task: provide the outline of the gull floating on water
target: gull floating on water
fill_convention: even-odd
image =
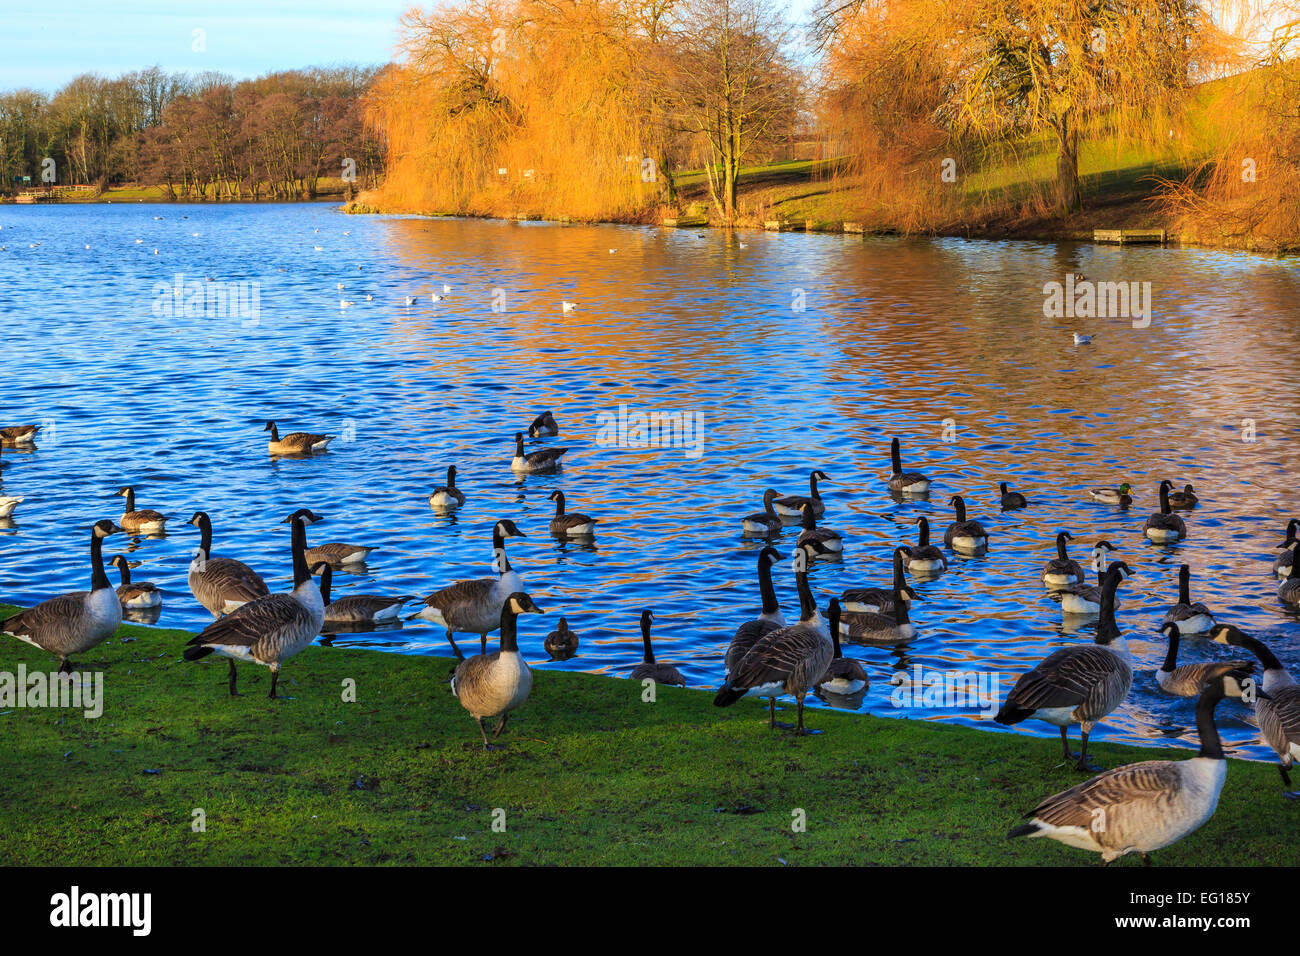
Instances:
[[[340,309],[345,309],[355,304],[350,300],[340,299]]]
[[[366,301],[373,301],[373,294],[367,294],[366,297]]]
[[[1073,336],[1074,344],[1078,345],[1083,344],[1090,344],[1093,340],[1096,334],[1082,334],[1074,331]]]
[[[567,313],[573,311],[576,307],[576,302],[566,301],[562,301],[562,312]]]
[[[453,288],[449,285],[444,283],[443,286],[443,293],[451,293]]]
[[[417,302],[418,298],[417,296],[406,295],[405,300],[405,304],[408,308],[413,306]]]

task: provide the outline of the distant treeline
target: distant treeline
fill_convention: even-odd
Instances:
[[[155,67],[109,79],[92,74],[80,75],[51,96],[28,88],[0,94],[0,194],[45,185],[91,184],[102,188],[130,183],[163,186],[171,198],[242,199],[312,198],[322,178],[342,179],[346,189],[374,187],[383,165],[381,144],[364,127],[361,98],[381,68],[334,67],[287,71],[241,82],[220,73],[168,73]]]

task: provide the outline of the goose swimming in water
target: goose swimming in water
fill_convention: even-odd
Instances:
[[[44,426],[38,425],[20,425],[0,428],[0,445],[7,447],[15,447],[30,446],[34,444],[38,432]]]
[[[1172,513],[1169,498],[1170,482],[1165,480],[1160,483],[1160,512],[1150,516],[1144,525],[1143,531],[1147,538],[1156,543],[1176,542],[1185,538],[1187,533],[1185,523],[1181,517]]]
[[[452,510],[463,506],[466,499],[465,495],[456,487],[456,465],[450,465],[447,470],[446,485],[435,488],[428,498],[429,505],[436,509]]]
[[[349,594],[339,598],[332,598],[331,591],[333,569],[329,562],[319,561],[311,565],[311,573],[320,577],[319,589],[324,607],[324,625],[336,624],[385,624],[399,621],[405,605],[419,600],[418,596],[408,595],[393,597],[365,594]]]
[[[783,521],[774,508],[773,503],[780,495],[776,490],[768,488],[764,493],[764,511],[748,515],[742,518],[742,529],[744,534],[766,536],[779,533],[784,527]]]
[[[869,685],[869,676],[859,661],[844,656],[841,648],[839,623],[840,613],[840,605],[838,600],[833,597],[829,600],[828,613],[829,627],[833,648],[832,660],[816,686],[823,691],[846,696],[858,693]]]
[[[8,518],[13,514],[19,504],[25,500],[25,496],[8,496],[0,495],[0,518]]]
[[[1128,853],[1140,853],[1144,864],[1150,865],[1149,853],[1175,843],[1204,825],[1214,814],[1227,773],[1227,764],[1213,714],[1220,700],[1234,689],[1231,678],[1211,681],[1201,693],[1196,708],[1197,727],[1201,745],[1196,757],[1187,760],[1139,762],[1115,768],[1046,799],[1026,815],[1030,821],[1009,831],[1008,837],[1048,837],[1071,847],[1100,853],[1103,866]]]
[[[100,520],[91,527],[90,554],[92,577],[90,590],[63,594],[40,603],[9,618],[0,624],[0,631],[60,658],[59,673],[73,673],[70,656],[88,651],[101,643],[114,633],[122,621],[122,607],[115,590],[107,578],[102,561],[102,539],[123,530],[110,520]]]
[[[119,520],[118,524],[124,531],[132,533],[157,533],[165,531],[165,523],[168,519],[159,512],[144,509],[140,510],[135,510],[135,493],[132,486],[124,486],[114,494],[125,497],[124,513]]]
[[[547,448],[525,454],[522,433],[515,434],[516,453],[511,462],[511,469],[518,473],[545,473],[557,471],[562,465],[562,456],[569,450],[565,448]]]
[[[309,646],[320,632],[324,621],[324,605],[320,591],[311,575],[304,555],[307,549],[304,520],[298,517],[291,523],[291,546],[294,586],[290,593],[268,595],[245,604],[226,616],[215,621],[188,642],[183,652],[185,661],[196,661],[214,653],[228,658],[228,687],[231,696],[238,696],[235,660],[268,666],[272,676],[269,697],[275,700],[281,664]]]
[[[212,531],[209,515],[199,510],[192,517],[188,523],[199,528],[201,533],[201,544],[188,570],[188,581],[191,592],[201,605],[216,617],[229,613],[246,603],[270,595],[269,589],[260,575],[244,563],[228,558],[211,557]]]
[[[940,549],[930,543],[930,528],[928,520],[925,516],[920,516],[915,520],[918,527],[918,538],[917,545],[911,548],[908,560],[908,568],[915,573],[932,573],[946,571],[948,567],[947,557]]]
[[[529,438],[535,438],[543,435],[550,436],[555,436],[559,434],[558,425],[549,409],[539,414],[529,426],[528,432]]]
[[[562,616],[559,620],[557,630],[550,632],[545,639],[544,644],[545,649],[553,660],[566,660],[571,658],[576,654],[579,644],[578,635],[569,628],[566,618]]]
[[[1088,495],[1094,500],[1108,504],[1113,504],[1125,509],[1132,504],[1131,491],[1131,486],[1128,482],[1124,482],[1117,488],[1096,488],[1088,489]]]
[[[911,554],[912,549],[906,546],[899,546],[894,549],[892,558],[893,566],[893,580],[890,588],[878,588],[872,587],[847,589],[841,593],[839,600],[844,612],[874,612],[892,615],[893,609],[893,595],[897,592],[903,593],[906,597],[913,592],[906,585],[904,577],[904,558]]]
[[[1057,650],[1019,678],[994,719],[1000,724],[1013,725],[1032,718],[1058,726],[1066,762],[1074,761],[1075,770],[1092,770],[1087,760],[1088,738],[1093,726],[1122,703],[1127,696],[1133,677],[1128,647],[1115,622],[1114,595],[1122,576],[1119,569],[1112,567],[1107,574],[1103,589],[1101,615],[1093,645],[1068,647]],[[1081,725],[1082,747],[1077,759],[1068,746],[1067,727],[1076,723]]]
[[[988,546],[988,533],[978,521],[967,519],[964,499],[960,496],[955,496],[950,499],[956,513],[956,518],[946,529],[944,538],[946,546],[955,550],[974,552]]]
[[[1278,590],[1278,598],[1284,603],[1294,606],[1300,606],[1300,541],[1293,545],[1292,554],[1293,559],[1289,568],[1290,573],[1288,577],[1280,583]]]
[[[1000,499],[1001,507],[1003,511],[1014,510],[1026,507],[1029,504],[1027,498],[1021,493],[1008,490],[1008,483],[1002,481],[999,485]]]
[[[271,437],[268,443],[268,450],[271,455],[286,455],[303,454],[324,450],[336,436],[301,432],[294,432],[281,437],[277,425],[274,421],[267,421],[263,431],[271,431]]]
[[[1168,648],[1166,657],[1156,675],[1158,685],[1164,692],[1181,697],[1198,697],[1213,680],[1230,680],[1235,690],[1229,690],[1228,696],[1242,698],[1242,683],[1254,673],[1254,663],[1240,660],[1216,661],[1177,665],[1177,659],[1181,636],[1180,626],[1177,622],[1167,621],[1161,626],[1161,632],[1168,635]]]
[[[900,443],[896,437],[891,440],[891,471],[887,484],[889,490],[905,494],[922,494],[928,492],[930,487],[930,481],[924,474],[917,472],[906,472],[902,471]]]
[[[1085,579],[1085,572],[1081,565],[1068,555],[1066,543],[1074,537],[1067,531],[1061,531],[1056,538],[1057,557],[1047,563],[1040,575],[1042,582],[1050,588],[1055,588],[1082,583]]]
[[[1179,571],[1179,591],[1178,602],[1167,611],[1163,622],[1177,624],[1181,635],[1185,636],[1201,634],[1211,630],[1216,624],[1214,616],[1204,604],[1190,602],[1190,565],[1182,564]]]
[[[371,546],[364,546],[335,542],[329,542],[306,550],[305,558],[310,568],[320,562],[327,562],[333,565],[342,566],[363,563],[370,552],[377,549]],[[280,523],[290,523],[296,520],[302,520],[306,526],[320,521],[324,518],[308,509],[300,509],[285,519]]]
[[[544,613],[524,591],[517,591],[508,595],[502,603],[499,620],[492,629],[499,628],[501,637],[500,649],[490,654],[475,655],[459,663],[452,677],[451,690],[462,706],[476,721],[486,750],[498,749],[498,745],[489,742],[483,723],[485,718],[498,718],[493,734],[494,741],[504,730],[510,713],[522,706],[530,694],[533,673],[519,651],[517,640],[517,616],[528,613]]]
[[[629,676],[631,680],[641,681],[650,680],[657,684],[675,685],[685,687],[686,681],[677,668],[670,664],[656,662],[651,639],[652,612],[646,608],[641,614],[640,623],[643,645],[643,661],[634,667]]]
[[[1063,613],[1079,615],[1094,615],[1100,613],[1102,589],[1108,567],[1106,563],[1107,553],[1116,549],[1108,541],[1102,540],[1094,544],[1092,566],[1097,574],[1097,585],[1082,583],[1064,586],[1055,590],[1060,596]],[[1120,562],[1112,562],[1109,567],[1122,569],[1127,566]],[[1116,601],[1116,608],[1123,606],[1117,596]]]
[[[1300,527],[1300,519],[1292,518],[1287,525],[1284,542],[1275,547],[1282,549],[1282,553],[1276,558],[1273,564],[1273,571],[1278,580],[1285,581],[1290,575],[1290,571],[1294,562],[1294,554],[1293,547],[1297,541],[1297,531]]]
[[[801,506],[802,518],[802,531],[795,545],[800,547],[814,541],[818,543],[826,552],[838,554],[843,551],[843,541],[839,532],[830,529],[818,528],[816,519],[811,502],[806,502]]]
[[[159,607],[162,603],[162,593],[152,582],[131,582],[131,563],[122,555],[116,555],[109,563],[119,570],[121,583],[116,592],[123,609],[143,609]]]
[[[1300,799],[1300,792],[1292,791],[1289,770],[1300,755],[1300,687],[1264,643],[1231,625],[1221,625],[1213,632],[1212,639],[1217,642],[1248,649],[1255,655],[1263,669],[1262,680],[1262,694],[1256,690],[1255,717],[1263,739],[1279,756],[1279,771],[1284,787],[1283,796],[1289,799]]]
[[[830,481],[822,470],[814,470],[810,473],[809,480],[810,496],[786,496],[778,497],[773,500],[773,508],[778,514],[788,517],[802,517],[803,511],[803,505],[807,504],[811,506],[814,516],[820,517],[824,514],[825,506],[819,491],[819,481]]]
[[[589,537],[594,535],[594,526],[598,519],[580,513],[566,514],[566,501],[564,493],[558,489],[551,492],[549,499],[555,502],[555,513],[550,522],[549,528],[552,534],[558,537]]]
[[[840,621],[841,635],[853,642],[898,645],[916,638],[917,629],[910,619],[909,600],[919,600],[919,595],[905,583],[896,583],[887,606],[887,610],[876,612],[846,612],[841,614]]]
[[[1195,495],[1193,486],[1187,483],[1182,491],[1171,491],[1169,495],[1170,508],[1189,509],[1195,506],[1199,502],[1199,498]]]

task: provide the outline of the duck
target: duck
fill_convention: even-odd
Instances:
[[[973,552],[988,547],[988,533],[978,521],[967,519],[964,499],[960,496],[955,496],[950,499],[956,513],[956,520],[949,525],[945,532],[945,546],[955,550]]]
[[[163,603],[161,591],[152,582],[131,582],[131,563],[122,555],[116,555],[109,563],[119,570],[121,583],[116,589],[117,596],[124,609],[143,609],[160,607]]]
[[[13,514],[19,504],[25,500],[25,496],[8,496],[0,495],[0,518],[8,518]]]
[[[102,560],[102,540],[123,530],[110,520],[104,519],[95,523],[90,529],[91,586],[89,591],[70,592],[47,600],[12,616],[0,624],[0,632],[53,654],[60,659],[59,673],[72,673],[71,656],[81,654],[100,644],[116,631],[122,620],[122,605],[105,572]]]
[[[801,507],[802,517],[802,531],[795,546],[802,546],[813,541],[818,542],[827,553],[840,554],[843,550],[843,541],[839,532],[830,529],[818,528],[811,502],[804,502]]]
[[[0,445],[7,447],[21,447],[34,445],[38,433],[43,425],[28,425],[10,426],[0,428]]]
[[[263,430],[271,432],[271,437],[268,443],[268,450],[271,455],[283,455],[304,454],[325,450],[329,443],[337,436],[300,432],[294,432],[281,437],[277,425],[274,421],[267,421]]]
[[[1210,638],[1216,642],[1249,649],[1263,666],[1262,687],[1255,690],[1255,716],[1263,741],[1279,755],[1279,771],[1284,788],[1283,796],[1290,800],[1300,799],[1300,792],[1292,791],[1289,771],[1300,754],[1300,687],[1263,642],[1249,635],[1232,625],[1219,625]]]
[[[1278,589],[1278,597],[1283,603],[1295,606],[1300,606],[1300,542],[1293,546],[1292,555],[1293,559],[1289,569],[1290,573],[1286,580],[1280,583]]]
[[[535,438],[543,435],[550,436],[555,436],[559,434],[558,425],[549,409],[536,416],[528,429],[528,437]]]
[[[1049,838],[1076,848],[1100,853],[1103,866],[1129,853],[1139,853],[1145,866],[1150,864],[1150,854],[1181,840],[1208,822],[1215,812],[1228,768],[1215,720],[1216,706],[1232,689],[1229,678],[1212,681],[1201,692],[1195,709],[1200,748],[1193,759],[1148,761],[1125,765],[1102,773],[1089,780],[1045,799],[1026,815],[1030,821],[1011,830],[1007,837]]]
[[[1156,543],[1166,543],[1179,541],[1185,538],[1187,533],[1185,523],[1181,517],[1172,513],[1169,498],[1171,484],[1167,479],[1160,483],[1160,512],[1150,515],[1143,527],[1143,532],[1148,539]]]
[[[841,608],[838,599],[831,597],[828,607],[828,618],[833,650],[832,658],[823,675],[816,685],[822,691],[846,696],[858,693],[869,686],[869,675],[859,661],[844,656],[841,648],[839,621]]]
[[[891,472],[887,482],[887,486],[889,490],[905,494],[922,494],[928,492],[930,487],[930,481],[924,474],[917,472],[906,472],[902,471],[900,443],[896,436],[891,441]]]
[[[769,488],[763,494],[764,511],[748,515],[741,519],[743,533],[749,535],[756,535],[767,536],[781,532],[784,526],[783,521],[776,511],[773,503],[780,495],[776,490]]]
[[[930,543],[930,528],[928,520],[925,516],[920,516],[915,520],[918,527],[918,540],[916,546],[912,547],[908,559],[908,569],[915,573],[930,573],[946,571],[948,567],[947,557],[940,549]]]
[[[1192,508],[1199,502],[1199,498],[1195,495],[1193,485],[1189,484],[1185,484],[1183,491],[1171,491],[1169,495],[1170,508],[1188,509]]]
[[[133,487],[126,486],[119,489],[115,494],[126,498],[123,514],[117,523],[125,532],[150,534],[164,532],[167,518],[159,512],[144,509],[140,510],[135,510],[135,493]]]
[[[1093,645],[1065,647],[1055,651],[1029,671],[1021,675],[1005,699],[995,719],[1001,725],[1014,725],[1031,718],[1058,726],[1066,762],[1074,761],[1075,770],[1093,770],[1087,759],[1088,738],[1093,726],[1123,702],[1131,686],[1133,674],[1127,644],[1116,624],[1114,612],[1114,594],[1122,577],[1119,568],[1108,570],[1103,588],[1101,614]],[[1081,725],[1082,747],[1077,758],[1069,751],[1067,727],[1076,723]]]
[[[1106,574],[1110,567],[1127,567],[1121,562],[1113,562],[1108,566],[1106,562],[1107,552],[1116,550],[1108,541],[1101,540],[1093,547],[1093,567],[1097,574],[1097,585],[1082,583],[1065,586],[1055,590],[1060,596],[1063,613],[1080,615],[1094,615],[1100,613],[1102,589]],[[1117,596],[1116,607],[1123,606]]]
[[[310,568],[320,562],[326,562],[338,566],[350,565],[363,563],[368,554],[377,549],[371,546],[356,545],[339,542],[329,542],[306,550],[305,558]],[[296,520],[302,520],[305,526],[321,521],[323,517],[306,508],[298,510],[286,518],[280,523],[290,523]]]
[[[1117,488],[1100,487],[1088,489],[1087,493],[1092,499],[1103,503],[1117,505],[1123,508],[1129,507],[1132,502],[1131,492],[1132,488],[1129,482],[1124,482]]]
[[[819,491],[819,481],[826,481],[830,480],[823,471],[818,469],[810,472],[809,481],[810,492],[809,496],[782,496],[773,500],[773,508],[780,515],[788,517],[802,517],[802,509],[804,504],[809,504],[815,517],[820,517],[824,514],[825,506]]]
[[[456,486],[456,465],[450,465],[447,470],[446,484],[435,488],[431,493],[428,500],[430,506],[436,509],[451,510],[461,507],[465,504],[466,497]]]
[[[270,699],[277,699],[278,678],[282,664],[312,643],[323,627],[325,608],[321,593],[309,569],[305,556],[307,549],[304,519],[296,518],[291,521],[291,549],[294,587],[290,593],[273,594],[253,600],[215,621],[188,642],[183,651],[183,659],[194,662],[215,653],[228,659],[228,688],[231,696],[239,696],[235,660],[267,666],[271,671]]]
[[[1026,497],[1019,492],[1009,491],[1007,482],[1000,482],[999,486],[1000,500],[1002,511],[1014,510],[1026,507],[1029,503]]]
[[[1253,675],[1254,662],[1239,660],[1215,661],[1178,665],[1177,659],[1182,635],[1180,625],[1173,621],[1166,621],[1160,628],[1161,632],[1168,635],[1168,647],[1167,654],[1161,666],[1156,672],[1157,685],[1165,692],[1179,697],[1195,697],[1200,695],[1211,682],[1219,680],[1231,680],[1236,692],[1229,692],[1228,696],[1242,698],[1244,682]]]
[[[499,626],[501,611],[510,595],[524,591],[522,579],[511,565],[505,547],[506,537],[526,537],[510,519],[501,519],[494,524],[492,533],[493,565],[498,577],[460,580],[423,598],[424,608],[407,618],[428,620],[445,628],[447,638],[458,659],[464,658],[454,640],[454,633],[479,633],[481,638],[480,654],[486,654],[487,634]]]
[[[1278,580],[1285,581],[1290,575],[1290,570],[1294,563],[1294,554],[1292,549],[1297,541],[1297,531],[1300,527],[1300,519],[1293,518],[1288,523],[1285,533],[1286,537],[1283,543],[1275,546],[1283,551],[1275,560],[1273,564],[1273,571]]]
[[[420,600],[416,595],[405,595],[393,597],[367,594],[349,594],[337,599],[331,597],[333,567],[328,561],[317,561],[310,568],[312,574],[319,577],[319,588],[324,608],[324,624],[364,625],[369,624],[379,625],[398,622],[405,605]]]
[[[892,614],[893,596],[895,592],[903,593],[908,600],[914,593],[906,584],[904,577],[904,558],[910,555],[912,549],[906,546],[899,546],[894,549],[892,557],[893,567],[893,576],[891,588],[855,588],[843,590],[839,598],[842,609],[849,612],[872,612]]]
[[[555,513],[550,522],[549,527],[552,534],[559,537],[589,537],[594,535],[594,526],[598,519],[580,513],[566,514],[566,501],[564,493],[558,489],[551,492],[548,499],[555,502]]]
[[[1049,561],[1045,566],[1040,575],[1042,582],[1050,588],[1082,583],[1085,579],[1085,572],[1081,565],[1068,555],[1066,543],[1074,537],[1069,531],[1061,531],[1056,538],[1057,557]]]
[[[525,704],[532,688],[532,671],[519,651],[517,639],[517,616],[524,614],[544,614],[525,591],[514,591],[502,601],[499,619],[492,629],[500,628],[500,649],[490,654],[482,653],[463,660],[457,665],[451,681],[451,689],[461,705],[475,720],[479,728],[485,750],[500,749],[498,745],[489,742],[483,722],[485,718],[496,718],[498,722],[493,732],[493,740],[497,739],[505,728],[510,713]]]
[[[554,472],[562,466],[562,456],[570,449],[564,448],[547,448],[525,454],[522,433],[515,433],[516,454],[511,462],[511,470],[520,473],[541,473]]]
[[[643,661],[632,669],[629,678],[636,681],[650,680],[657,684],[675,685],[685,687],[686,681],[677,668],[672,665],[656,661],[651,640],[651,626],[653,618],[651,609],[644,609],[641,614],[640,623],[643,645]]]
[[[569,629],[566,618],[562,616],[559,620],[557,629],[548,634],[544,642],[544,647],[553,660],[567,660],[575,655],[579,645],[579,639],[576,633]]]
[[[196,511],[188,523],[200,529],[201,543],[188,570],[188,582],[191,592],[201,605],[216,617],[230,613],[246,603],[269,595],[270,591],[261,576],[246,564],[230,558],[215,558],[211,556],[212,532],[210,517],[206,512]]]
[[[1212,630],[1216,623],[1214,616],[1204,604],[1200,603],[1193,604],[1190,599],[1190,565],[1182,564],[1179,570],[1179,591],[1178,602],[1169,608],[1164,618],[1164,623],[1177,623],[1181,636],[1198,635]]]
[[[899,584],[893,589],[887,611],[871,612],[849,612],[841,614],[840,625],[842,636],[854,642],[897,645],[916,638],[917,630],[909,615],[909,600],[919,600],[919,595],[905,584]]]

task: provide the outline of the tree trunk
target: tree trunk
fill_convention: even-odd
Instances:
[[[1062,215],[1067,215],[1079,209],[1081,205],[1078,164],[1078,130],[1071,127],[1067,116],[1062,118],[1056,128],[1058,145],[1056,195],[1057,211]]]

